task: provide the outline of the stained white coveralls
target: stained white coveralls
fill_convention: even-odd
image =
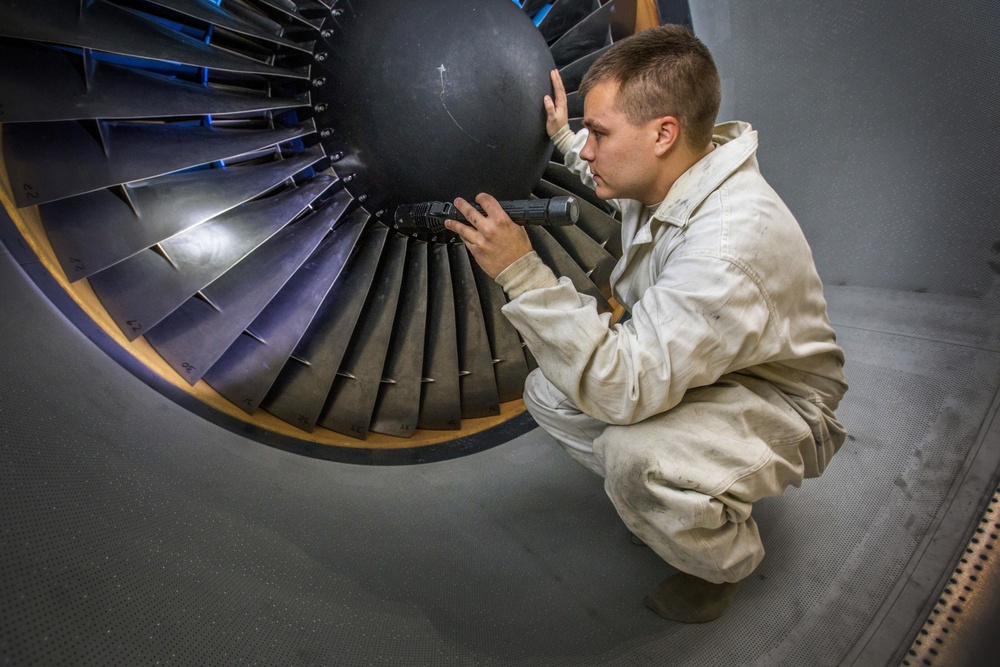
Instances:
[[[756,160],[757,134],[747,123],[731,122],[715,127],[716,148],[682,175],[654,211],[633,200],[614,200],[622,215],[623,255],[610,277],[614,296],[632,315],[626,322],[610,326],[610,313],[599,314],[594,298],[577,292],[567,277],[557,278],[533,251],[518,260],[497,277],[511,300],[502,310],[522,336],[539,366],[527,379],[524,399],[530,413],[577,461],[605,478],[605,490],[627,527],[673,567],[715,583],[743,580],[765,555],[751,511],[752,503],[822,473],[846,435],[833,413],[847,388],[843,374],[844,357],[828,319],[822,287],[809,247],[795,218],[760,174]],[[567,127],[553,137],[568,167],[593,187],[588,164],[579,157],[588,131],[572,134]]]

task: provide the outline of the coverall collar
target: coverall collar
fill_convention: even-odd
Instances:
[[[693,211],[725,180],[755,153],[758,144],[757,135],[748,122],[732,121],[715,126],[713,140],[718,145],[715,149],[684,172],[674,183],[665,198],[650,217],[679,227],[685,227]]]

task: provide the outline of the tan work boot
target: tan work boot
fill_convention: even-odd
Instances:
[[[663,618],[688,623],[701,623],[711,621],[721,617],[731,604],[740,586],[740,582],[716,584],[683,572],[678,572],[659,584],[645,599],[645,604]]]

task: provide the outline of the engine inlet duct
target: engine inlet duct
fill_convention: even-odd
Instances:
[[[550,91],[548,70],[558,67],[570,92],[571,116],[583,114],[574,92],[585,70],[613,41],[633,33],[646,2],[448,0],[0,0],[0,115],[6,183],[0,194],[16,228],[8,235],[33,248],[56,288],[69,294],[85,318],[105,331],[108,354],[144,366],[154,385],[185,392],[193,409],[270,444],[325,458],[393,463],[446,458],[482,449],[499,428],[505,439],[530,426],[519,398],[533,359],[499,311],[506,298],[447,231],[399,229],[392,218],[400,205],[472,197],[484,190],[505,201],[573,197],[578,209],[576,225],[528,228],[533,244],[544,260],[610,311],[609,275],[620,252],[619,225],[607,207],[552,158],[540,99]]]

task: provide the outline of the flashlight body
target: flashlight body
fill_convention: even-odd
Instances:
[[[563,226],[575,224],[579,218],[579,205],[575,197],[563,196],[544,199],[535,199],[500,201],[501,207],[514,222],[520,225],[546,225]],[[434,234],[446,231],[444,221],[450,219],[465,223],[469,222],[451,202],[433,201],[416,204],[399,206],[394,213],[394,226],[401,231],[416,231]],[[476,209],[485,215],[483,209],[476,204]]]

